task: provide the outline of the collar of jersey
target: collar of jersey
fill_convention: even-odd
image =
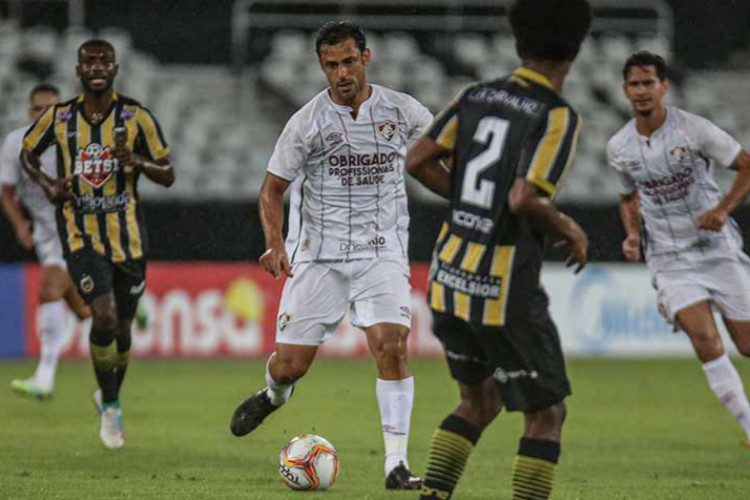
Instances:
[[[525,79],[541,85],[546,87],[554,91],[553,85],[547,77],[540,73],[524,67],[520,67],[514,71],[514,75],[521,77]]]
[[[657,129],[648,137],[643,135],[638,131],[637,126],[634,118],[633,121],[633,128],[638,139],[643,142],[648,142],[653,139],[658,137],[665,133],[667,126],[670,122],[672,114],[670,106],[665,106],[666,112],[666,118],[663,124]]]
[[[348,114],[352,112],[352,108],[350,106],[346,105],[337,104],[332,98],[330,94],[330,89],[328,88],[324,91],[326,96],[326,97],[332,106],[339,112]],[[370,106],[375,101],[376,97],[379,93],[379,86],[374,84],[368,84],[372,87],[372,92],[370,96],[364,101],[360,105],[360,112]]]
[[[85,97],[85,94],[81,93],[78,98],[77,101],[79,103],[83,102]],[[116,102],[118,99],[118,94],[115,92],[112,93],[112,98],[113,102]]]

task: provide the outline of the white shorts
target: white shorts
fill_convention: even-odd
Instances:
[[[35,249],[39,263],[43,266],[58,266],[64,269],[68,269],[66,263],[63,257],[62,248],[55,221],[38,218],[33,221],[33,238]]]
[[[654,284],[657,290],[657,298],[660,311],[670,323],[674,323],[676,315],[679,311],[693,304],[707,300],[713,302],[725,319],[741,321],[750,320],[750,258],[741,251],[734,256],[703,261],[691,269],[656,271],[654,275]]]
[[[287,279],[282,294],[277,319],[276,342],[297,345],[320,345],[333,333],[349,311],[352,325],[363,329],[379,323],[396,323],[410,328],[411,324],[409,272],[407,264],[393,260],[356,260],[347,262],[324,263],[308,262],[296,264],[293,268],[293,277]]]

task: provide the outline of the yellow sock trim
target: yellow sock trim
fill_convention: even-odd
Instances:
[[[514,462],[512,478],[513,496],[513,500],[545,500],[549,498],[553,487],[554,479],[555,464],[545,460],[524,456],[517,455]]]

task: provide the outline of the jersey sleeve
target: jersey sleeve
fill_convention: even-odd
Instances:
[[[4,140],[0,154],[0,185],[9,185],[14,186],[19,183],[20,171],[20,161],[19,157],[20,151],[19,134],[11,133]]]
[[[730,167],[742,149],[741,145],[730,135],[710,121],[702,117],[693,115],[694,120],[692,130],[697,136],[696,140],[703,153],[724,167]]]
[[[407,118],[409,122],[410,129],[409,131],[408,138],[411,142],[424,135],[432,123],[433,119],[432,113],[423,105],[418,100],[413,100],[413,105],[408,110],[408,114]]]
[[[135,147],[134,152],[148,157],[152,160],[160,160],[166,157],[170,154],[171,150],[164,138],[161,127],[156,119],[148,109],[143,107],[138,107],[135,113],[136,122],[138,127],[138,134]]]
[[[459,113],[460,103],[470,86],[460,92],[435,118],[431,125],[423,135],[432,139],[441,147],[451,151],[454,149],[457,137],[459,121]]]
[[[631,177],[622,166],[620,158],[611,140],[607,145],[606,151],[608,164],[616,171],[618,182],[619,193],[623,195],[628,195],[633,193],[636,189],[635,183]]]
[[[23,145],[23,149],[39,156],[54,143],[55,139],[54,132],[54,119],[57,107],[51,106],[29,129],[24,136]]]
[[[306,162],[308,154],[308,148],[304,138],[300,131],[299,118],[296,114],[288,121],[278,139],[268,165],[267,171],[274,175],[290,182],[294,181],[297,176],[304,166]]]
[[[530,138],[521,157],[518,168],[517,175],[526,179],[550,196],[554,196],[562,179],[573,163],[577,147],[578,138],[582,123],[582,119],[567,106],[562,106],[550,110]]]

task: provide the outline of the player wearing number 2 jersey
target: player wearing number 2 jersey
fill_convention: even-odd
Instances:
[[[386,489],[418,489],[422,481],[408,472],[407,448],[414,389],[414,381],[407,364],[406,342],[411,322],[408,260],[408,215],[403,173],[407,144],[421,134],[433,119],[429,111],[411,96],[365,82],[365,69],[370,59],[363,32],[350,22],[329,22],[319,30],[315,48],[330,87],[316,96],[290,119],[277,142],[260,195],[261,216],[268,250],[260,259],[261,265],[275,276],[287,275],[279,309],[275,352],[269,359],[266,377],[267,386],[239,406],[232,417],[231,430],[238,437],[253,431],[263,419],[289,399],[295,382],[307,372],[321,343],[335,330],[348,311],[354,325],[364,330],[378,369],[376,390],[385,444]],[[286,248],[282,242],[283,195],[290,186],[292,191]]]
[[[438,116],[428,133],[407,155],[407,169],[429,188],[451,200],[451,210],[436,243],[430,277],[430,299],[436,336],[442,341],[450,370],[461,389],[461,404],[443,421],[433,437],[421,498],[450,498],[472,449],[483,430],[504,406],[510,411],[524,411],[525,425],[513,472],[513,498],[545,499],[552,490],[554,468],[560,453],[560,433],[565,414],[564,400],[570,390],[556,328],[548,313],[548,299],[539,282],[545,234],[556,236],[572,252],[569,262],[581,268],[586,264],[587,237],[574,221],[557,210],[552,201],[573,160],[582,120],[560,96],[563,82],[591,22],[590,8],[586,0],[517,0],[508,12],[522,66],[507,78],[470,85]],[[437,161],[450,156],[450,173]]]

